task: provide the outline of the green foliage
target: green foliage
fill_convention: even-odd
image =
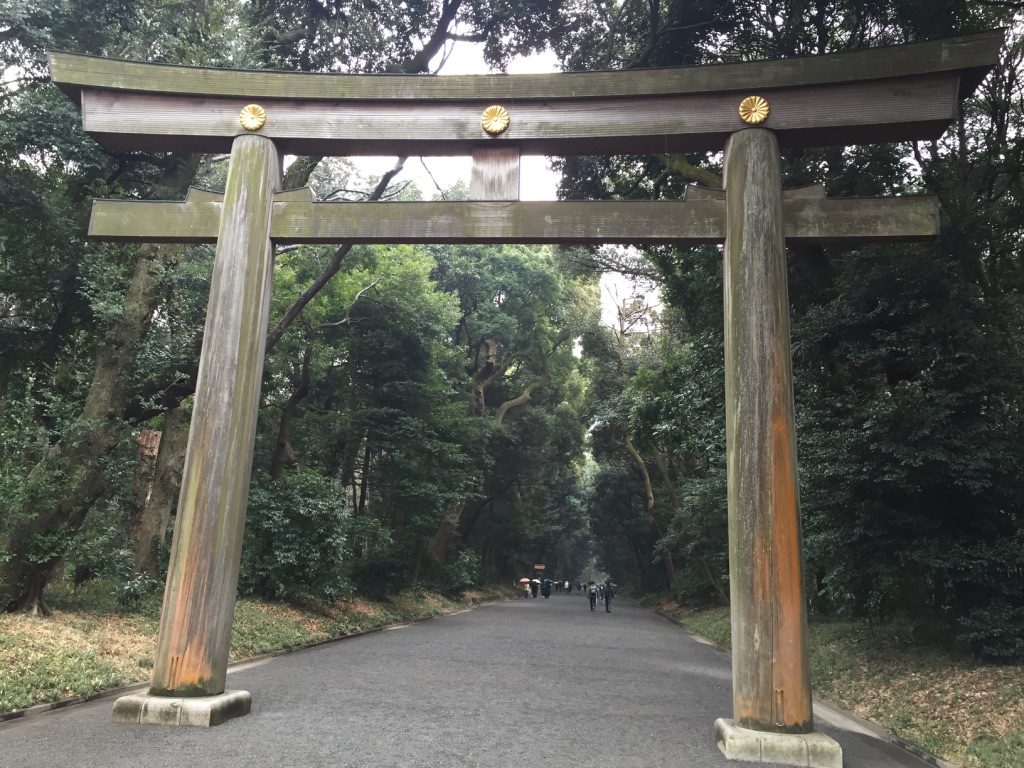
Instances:
[[[121,685],[127,682],[122,673],[107,662],[100,653],[84,653],[78,649],[70,647],[48,653],[42,658],[31,664],[21,664],[16,668],[4,668],[0,676],[0,712],[26,708],[40,701],[53,701],[65,698],[67,690],[83,696]],[[9,638],[8,642],[29,644],[32,640],[27,636],[15,636]],[[7,680],[7,675],[16,675],[16,680]]]
[[[1024,762],[1024,732],[1017,731],[998,738],[993,737],[977,740],[970,745],[968,754],[977,761],[977,764],[986,768],[1015,768]]]
[[[999,601],[982,608],[976,608],[961,620],[964,638],[971,643],[981,657],[1003,661],[1018,661],[1024,657],[1024,608]]]
[[[45,47],[177,63],[329,71],[425,71],[451,30],[480,39],[494,64],[550,43],[567,69],[665,66],[823,53],[939,36],[1004,24],[1012,29],[1005,62],[965,107],[963,123],[933,145],[817,148],[783,156],[786,184],[824,183],[833,197],[931,191],[946,211],[944,237],[935,245],[791,250],[790,295],[807,574],[813,611],[878,616],[906,612],[923,627],[944,626],[988,656],[1020,657],[1021,611],[1023,385],[1020,140],[1013,128],[1024,116],[1017,78],[1024,52],[1012,11],[954,0],[780,2],[772,7],[750,0],[634,4],[481,0],[366,3],[265,0],[240,6],[229,2],[71,0],[51,6],[9,2],[0,48],[15,83],[0,99],[0,564],[27,563],[42,573],[61,556],[73,570],[116,578],[126,602],[152,588],[131,570],[129,527],[136,522],[134,437],[193,393],[212,254],[208,247],[144,249],[84,243],[89,200],[97,196],[167,197],[194,175],[208,187],[223,184],[223,160],[105,152],[83,133],[75,106],[45,81]],[[384,592],[435,578],[454,590],[484,576],[517,576],[539,559],[568,574],[582,572],[596,552],[618,581],[664,590],[691,601],[718,601],[727,585],[721,258],[718,249],[655,247],[614,255],[529,247],[357,247],[267,355],[242,589],[264,595],[329,599],[350,585]],[[562,192],[569,197],[679,198],[689,180],[715,184],[721,158],[697,155],[565,159]],[[656,280],[667,307],[654,314],[639,296],[624,302],[617,329],[598,328],[596,265],[608,257]],[[336,255],[333,248],[300,247],[277,255],[272,325]],[[357,198],[375,185],[342,160],[318,166],[310,181],[325,197]],[[147,273],[149,298],[133,319],[124,289]],[[97,369],[98,354],[113,349],[115,371]],[[120,344],[117,330],[133,322],[137,335]],[[396,186],[387,196],[409,198],[416,191]]]
[[[360,594],[378,598],[397,592],[409,583],[409,564],[412,559],[409,551],[394,544],[374,550],[352,563],[351,578],[354,585]]]
[[[459,595],[469,588],[480,585],[481,581],[481,557],[471,549],[464,549],[458,553],[453,562],[445,565],[442,571],[442,582],[447,593],[454,595]]]
[[[144,572],[130,573],[124,580],[119,582],[115,594],[119,606],[123,609],[131,608],[137,605],[147,596],[156,592],[163,586],[163,582]]]
[[[1021,188],[1014,182],[1020,138],[1002,128],[1024,114],[1024,103],[1011,85],[1024,52],[1019,36],[1013,32],[1003,65],[966,105],[964,123],[930,148],[895,145],[807,150],[783,155],[784,184],[824,183],[830,196],[887,195],[926,191],[939,195],[945,214],[943,238],[934,245],[791,249],[789,282],[804,541],[811,606],[815,611],[883,617],[903,612],[923,631],[961,637],[983,655],[1019,659],[1020,614],[1024,601],[1019,585],[1024,474],[1018,447],[1024,437],[1020,262]],[[652,333],[636,334],[623,322],[617,332],[583,338],[591,379],[592,444],[599,463],[593,512],[604,559],[629,568],[629,547],[601,540],[600,528],[615,528],[638,548],[637,563],[674,559],[676,596],[699,604],[725,588],[726,551],[721,256],[716,249],[645,248],[669,307]],[[724,9],[696,6],[691,11],[701,31],[657,25],[653,19],[623,9],[611,44],[575,38],[576,49],[564,54],[574,68],[602,60],[646,64],[677,64],[802,55],[953,34],[1007,23],[1012,13],[950,0],[939,17],[931,3],[852,3],[838,0],[819,4],[783,3],[774,10],[743,1]],[[721,158],[693,156],[661,158],[577,158],[564,161],[563,191],[585,197],[679,197],[686,182],[716,183]],[[651,478],[654,504],[644,541],[643,477],[626,453],[631,440]],[[682,9],[681,3],[660,6],[665,20]]]
[[[723,649],[731,648],[731,630],[729,608],[719,608],[709,609],[685,613],[680,619],[680,623],[707,638]]]
[[[335,482],[311,472],[287,473],[275,483],[262,479],[251,487],[239,584],[240,592],[271,598],[301,600],[331,600],[344,593],[348,586],[345,577],[345,549],[350,513]]]
[[[232,631],[231,654],[236,657],[249,657],[264,654],[305,644],[318,639],[322,639],[322,635],[315,634],[294,620],[291,616],[264,609],[258,602],[250,600],[239,600],[236,604]]]

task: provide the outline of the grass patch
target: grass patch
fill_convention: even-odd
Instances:
[[[86,696],[105,689],[135,682],[147,676],[146,660],[152,666],[151,654],[155,635],[142,632],[135,618],[111,614],[103,622],[94,614],[80,614],[57,610],[49,619],[15,615],[0,615],[0,712],[21,709],[37,703]]]
[[[53,614],[43,619],[20,614],[0,614],[0,712],[22,709],[38,704],[86,696],[114,687],[150,680],[162,595],[147,594],[129,610],[118,604],[112,583],[97,579],[76,588],[64,581],[56,582],[46,595]],[[411,590],[380,603],[350,597],[329,605],[300,607],[246,598],[236,602],[230,661],[238,661],[314,642],[451,612],[480,601],[512,596],[510,590],[494,587],[467,593],[462,599],[447,598],[424,591]]]
[[[680,622],[693,631],[707,638],[720,647],[728,649],[731,643],[729,607],[718,607],[699,611],[687,612],[683,615],[679,616]]]
[[[331,634],[327,623],[318,621],[316,616],[288,606],[251,599],[241,599],[236,602],[230,656],[230,660],[235,661],[307,644],[329,638]]]
[[[1020,665],[984,664],[957,652],[921,644],[914,639],[909,625],[897,622],[870,625],[859,621],[812,621],[809,627],[809,664],[814,692],[943,758],[970,768],[1019,768],[1024,765],[1024,668]],[[678,618],[681,623],[726,649],[730,647],[728,608],[689,610],[665,603],[662,608]]]
[[[49,701],[88,694],[121,684],[124,678],[117,668],[96,653],[75,648],[53,648],[24,632],[19,632],[7,639],[0,651],[0,712],[28,707],[39,701]],[[0,633],[5,628],[0,622]]]

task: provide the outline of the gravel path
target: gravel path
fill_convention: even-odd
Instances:
[[[741,765],[724,760],[713,741],[713,720],[731,714],[729,658],[647,609],[616,599],[612,613],[590,612],[584,596],[556,594],[551,597],[490,604],[471,611],[351,639],[263,661],[231,671],[228,688],[249,690],[254,698],[252,714],[211,729],[116,725],[111,720],[112,699],[105,699],[0,725],[0,767],[5,768],[80,767],[321,767],[360,766],[530,768],[544,766],[716,768]],[[925,768],[928,764],[861,732],[851,728],[821,727],[845,747],[847,768]]]

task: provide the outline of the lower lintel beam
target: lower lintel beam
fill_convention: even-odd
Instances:
[[[725,239],[725,204],[723,200],[701,199],[685,201],[445,202],[329,202],[275,201],[270,236],[276,244],[356,242],[361,243],[580,243],[681,244],[719,243]],[[939,234],[938,200],[931,196],[908,197],[835,199],[794,197],[784,200],[785,238],[792,243],[855,242],[865,240],[923,240]],[[216,240],[222,203],[212,201],[160,202],[113,200],[98,200],[94,203],[89,235],[107,241],[212,243]]]

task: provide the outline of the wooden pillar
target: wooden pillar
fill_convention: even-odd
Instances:
[[[273,195],[280,182],[280,157],[272,141],[258,135],[242,135],[234,138],[221,217],[193,413],[182,481],[150,694],[156,696],[212,696],[224,692],[255,434],[271,288],[273,253],[269,237]]]
[[[517,146],[477,148],[472,151],[473,161],[470,184],[470,199],[485,201],[515,201],[519,199],[520,191],[520,151]]]
[[[794,424],[787,278],[780,166],[775,134],[765,129],[746,129],[732,135],[725,152],[725,173],[727,229],[724,269],[726,420],[734,722],[744,729],[805,734],[813,730],[809,677]]]

